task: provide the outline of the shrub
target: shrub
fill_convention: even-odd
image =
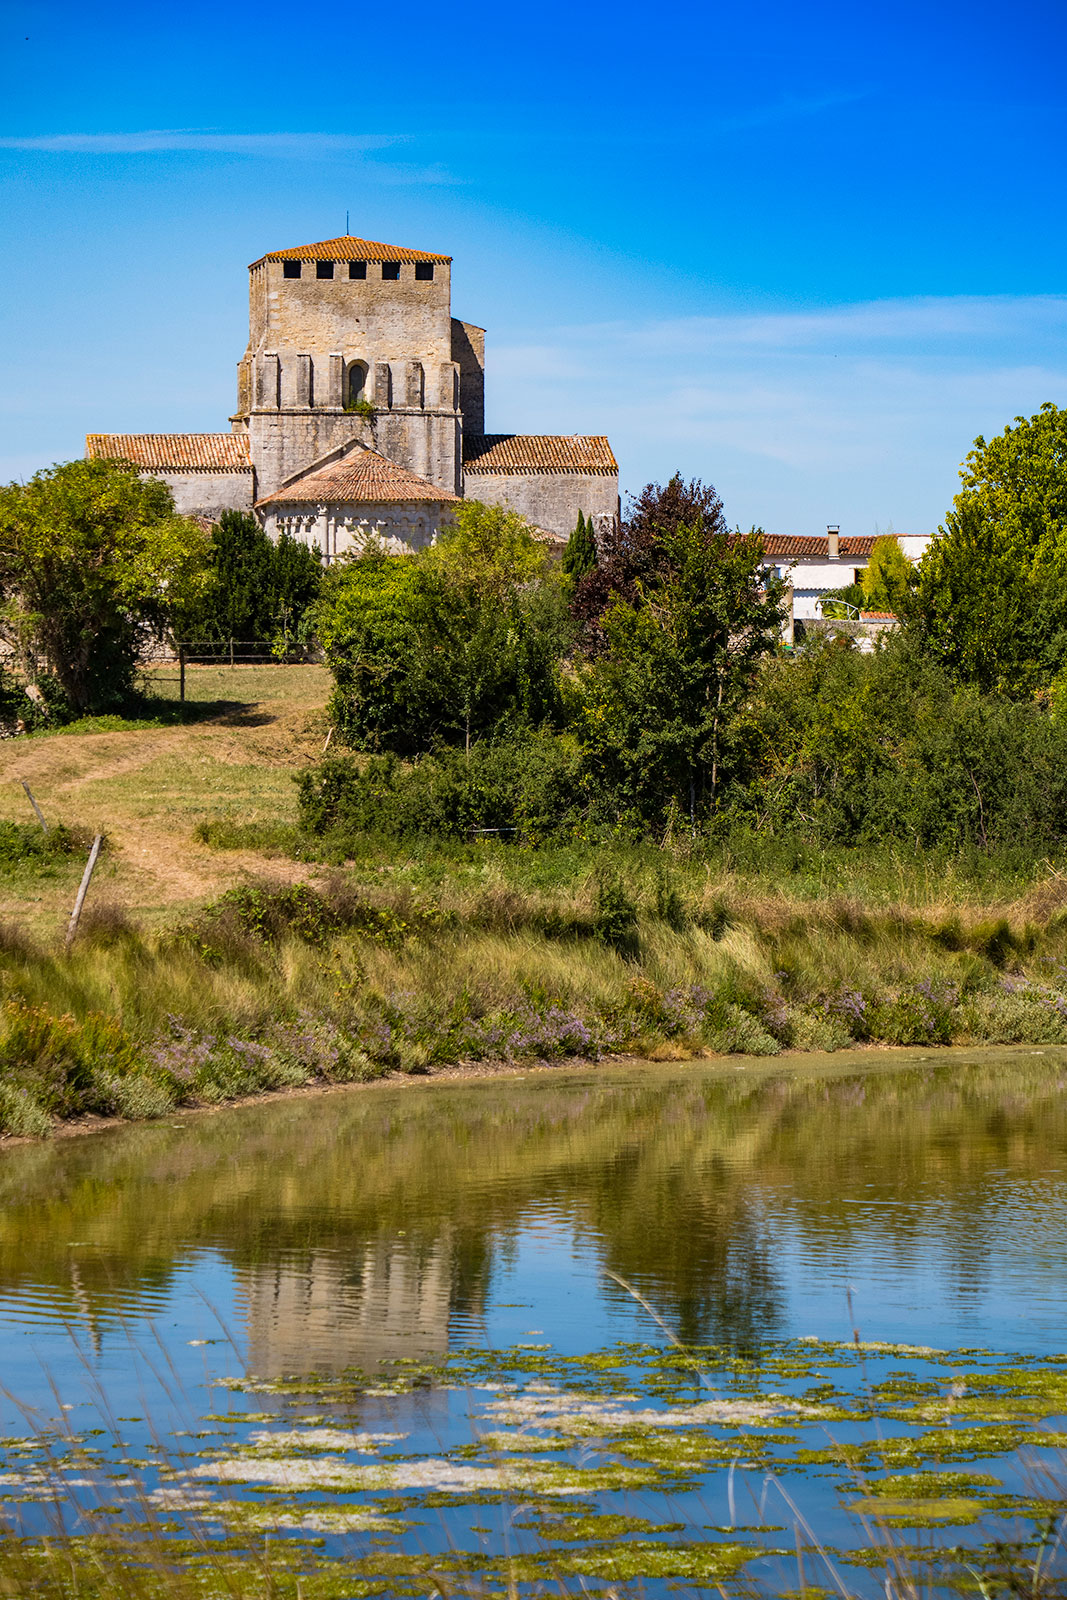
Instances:
[[[593,929],[595,937],[621,954],[630,957],[636,956],[638,948],[637,926],[639,909],[616,872],[603,869],[597,876]]]
[[[544,733],[481,741],[469,754],[444,749],[405,768],[392,757],[373,759],[365,765],[346,757],[331,758],[304,773],[299,780],[300,825],[311,835],[350,838],[370,834],[396,838],[488,836],[510,842],[536,843],[552,838],[581,837],[590,828],[591,818],[580,749],[573,740]]]
[[[28,1089],[15,1084],[0,1082],[0,1132],[11,1136],[30,1137],[44,1137],[51,1131],[52,1121]]]
[[[3,1006],[0,1042],[0,1073],[7,1084],[26,1091],[46,1113],[65,1117],[100,1108],[98,1072],[103,1070],[111,1077],[136,1073],[142,1066],[140,1052],[115,1019],[94,1012],[80,1022],[68,1015],[56,1017],[42,1007],[32,1007],[14,999]]]

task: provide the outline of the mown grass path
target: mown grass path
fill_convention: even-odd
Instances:
[[[74,731],[23,737],[0,743],[0,819],[33,820],[20,780],[28,781],[46,817],[107,833],[109,844],[93,891],[151,923],[224,890],[251,873],[265,870],[280,881],[308,876],[308,867],[283,861],[263,862],[249,852],[217,853],[195,842],[192,829],[201,818],[231,811],[245,821],[295,819],[296,791],[291,777],[321,751],[326,729],[324,707],[331,680],[324,667],[299,666],[251,668],[189,668],[186,680],[190,720],[170,726],[102,718],[117,725],[102,731]],[[50,877],[0,879],[0,919],[14,920],[43,933],[61,919],[83,864],[79,860]],[[160,693],[174,695],[173,668],[155,673]]]

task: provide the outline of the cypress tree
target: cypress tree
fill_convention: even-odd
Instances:
[[[562,557],[562,569],[572,587],[576,587],[583,577],[597,565],[597,552],[592,522],[579,509],[577,523]]]

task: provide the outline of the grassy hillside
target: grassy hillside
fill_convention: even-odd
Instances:
[[[149,704],[144,722],[113,720],[4,743],[0,806],[0,1132],[43,1133],[54,1119],[86,1114],[163,1115],[176,1104],[211,1103],[272,1088],[432,1071],[456,1062],[546,1060],[622,1051],[666,1060],[710,1053],[775,1054],[788,1049],[831,1051],[853,1044],[1067,1043],[1067,876],[1057,862],[977,854],[965,858],[882,850],[820,851],[793,840],[739,837],[719,846],[558,846],[532,851],[478,838],[446,845],[350,839],[343,859],[332,842],[298,834],[294,777],[323,750],[327,673],[302,667],[191,670],[189,705]],[[89,837],[99,829],[109,838],[75,950],[65,956],[61,942]],[[48,818],[68,829],[42,840],[18,779],[26,777]]]

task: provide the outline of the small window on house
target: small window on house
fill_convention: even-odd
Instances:
[[[348,275],[350,280],[361,279],[366,279],[367,275],[367,263],[364,261],[349,261]]]
[[[316,277],[319,279],[332,279],[334,275],[334,263],[331,261],[320,261],[316,262]]]
[[[283,276],[287,279],[299,279],[301,276],[301,262],[298,260],[294,261],[288,260],[283,262]]]
[[[348,400],[350,405],[354,407],[365,398],[365,392],[367,373],[367,368],[360,363],[354,363],[349,370]]]
[[[434,267],[433,263],[425,262],[417,262],[415,265],[415,278],[419,281],[432,281],[434,277]]]
[[[382,263],[382,276],[383,280],[398,280],[400,277],[400,262],[392,261],[387,261]]]

